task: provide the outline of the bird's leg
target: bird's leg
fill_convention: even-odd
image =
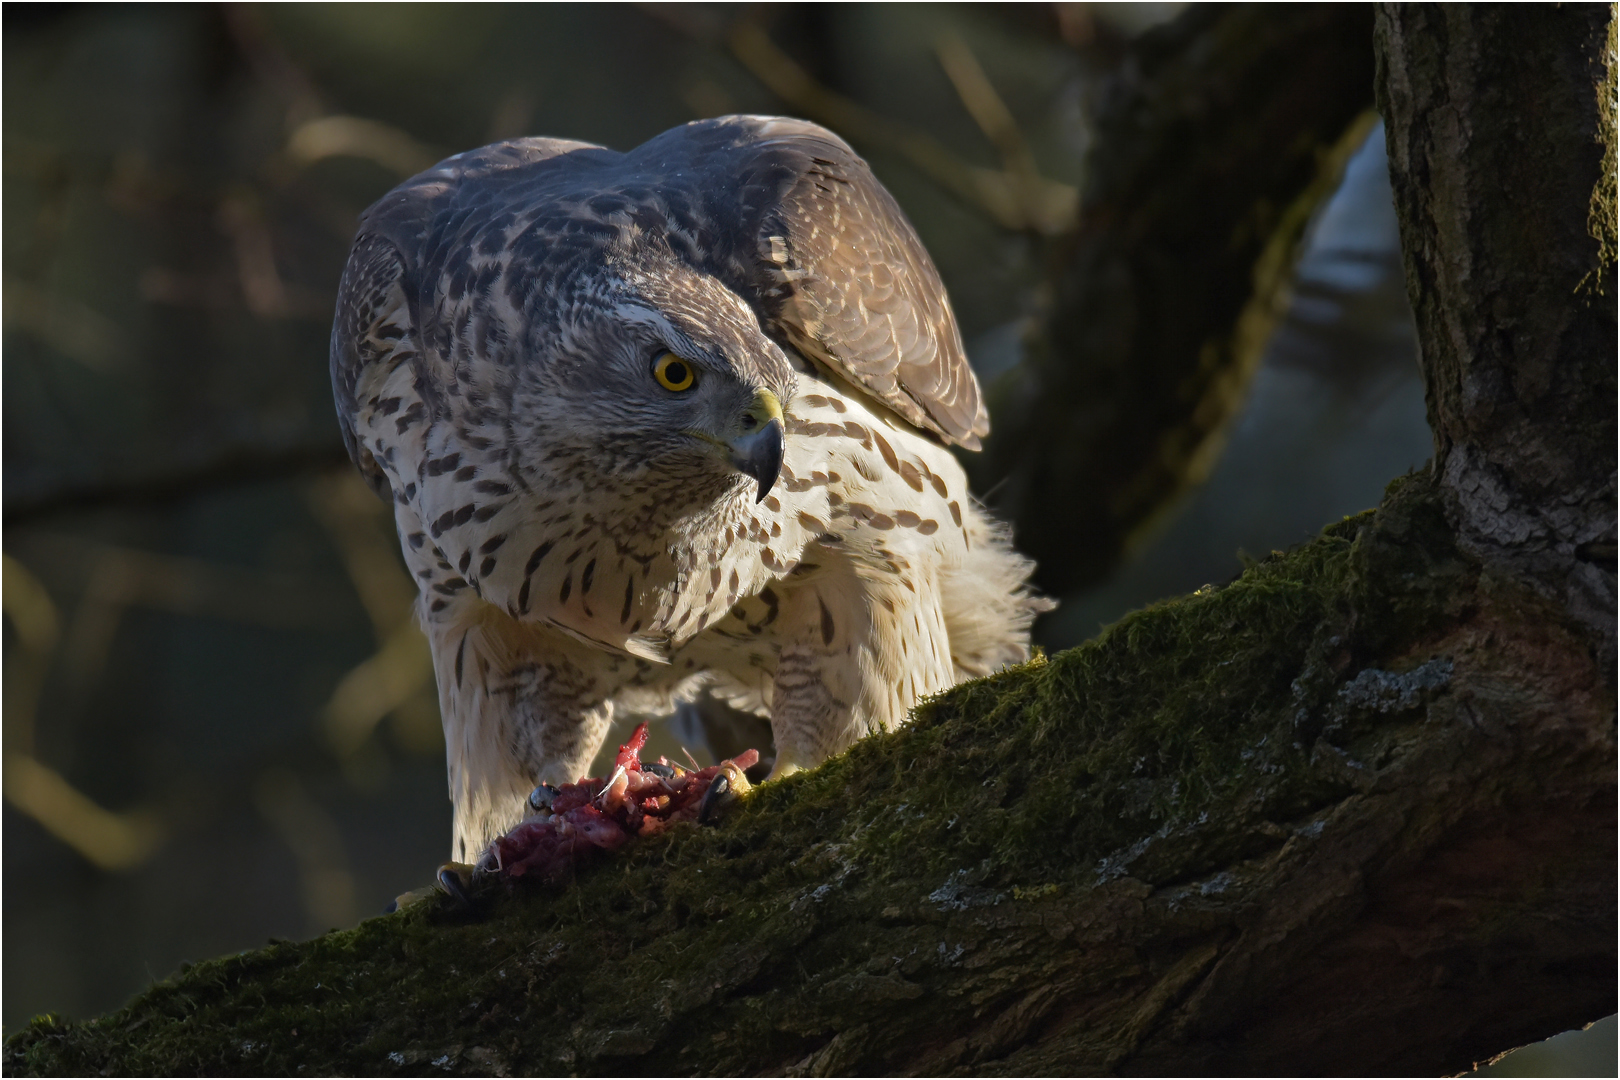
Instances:
[[[560,785],[581,779],[608,734],[614,710],[608,694],[617,688],[610,658],[541,627],[521,623],[483,604],[464,611],[453,608],[427,623],[439,687],[455,818],[454,861],[476,865],[490,842],[535,812],[530,799],[538,784]]]
[[[803,766],[779,754],[767,778],[767,782],[785,778],[803,770]]]
[[[783,592],[778,623],[784,641],[775,672],[771,703],[772,728],[777,754],[771,778],[780,778],[816,765],[870,731],[888,726],[870,707],[861,669],[873,630],[861,583],[844,558],[802,588]]]
[[[785,639],[776,670],[771,705],[777,759],[771,775],[774,780],[814,766],[867,734],[896,728],[922,696],[941,691],[954,683],[948,636],[936,593],[924,568],[912,569],[901,552],[879,548],[864,553],[844,551],[841,559],[827,559],[823,573],[783,597],[780,620]]]

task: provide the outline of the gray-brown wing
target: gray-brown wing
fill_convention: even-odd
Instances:
[[[759,301],[774,329],[809,357],[868,392],[909,421],[957,445],[976,450],[989,430],[988,416],[940,276],[904,212],[859,156],[832,132],[805,121],[763,117],[730,117],[686,126],[676,132],[698,144],[699,174],[715,173],[709,193],[732,191],[740,200],[744,225],[733,267],[751,266]],[[717,174],[726,170],[734,187]]]
[[[339,421],[345,445],[365,480],[383,498],[392,499],[389,483],[372,452],[356,431],[361,381],[370,366],[387,360],[409,328],[403,288],[405,268],[396,247],[383,238],[362,234],[348,261],[340,285],[330,346],[330,366]]]
[[[691,123],[664,133],[623,156],[588,144],[546,139],[514,140],[458,155],[403,184],[369,210],[344,280],[333,344],[333,373],[340,413],[356,408],[352,387],[359,371],[389,352],[386,335],[406,327],[426,354],[444,355],[443,326],[432,309],[413,310],[415,299],[473,282],[470,258],[495,240],[510,258],[557,275],[579,274],[585,253],[637,229],[660,235],[681,255],[715,273],[754,304],[767,330],[915,424],[954,444],[977,450],[989,422],[939,275],[903,211],[852,149],[830,131],[797,119],[739,116]],[[510,238],[504,230],[521,212],[531,226]],[[351,437],[351,449],[368,475],[367,462]],[[435,378],[422,381],[430,397]]]
[[[398,364],[412,364],[422,408],[436,420],[454,376],[445,360],[449,350],[443,339],[449,331],[435,302],[442,293],[460,287],[470,276],[470,258],[487,252],[481,245],[510,221],[513,213],[533,200],[525,195],[524,183],[546,178],[548,163],[554,173],[569,174],[558,159],[574,154],[598,166],[620,156],[591,144],[561,139],[529,138],[508,141],[456,155],[397,186],[366,211],[341,280],[330,347],[330,367],[338,416],[345,444],[364,477],[383,498],[393,497],[376,455],[385,448],[365,445],[359,434],[363,412],[398,405],[368,397],[361,387],[383,380]],[[400,434],[418,418],[407,414],[396,419]],[[389,453],[403,451],[404,444],[387,448]]]

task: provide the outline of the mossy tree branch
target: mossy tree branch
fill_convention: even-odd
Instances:
[[[502,897],[475,923],[430,903],[335,934],[192,967],[101,1021],[41,1021],[6,1044],[9,1073],[968,1073],[1445,1073],[1614,1010],[1616,765],[1612,668],[1613,566],[1591,546],[1614,542],[1612,394],[1559,391],[1567,368],[1613,377],[1614,342],[1580,328],[1613,314],[1614,234],[1565,227],[1571,213],[1586,223],[1612,144],[1612,8],[1381,10],[1378,37],[1395,177],[1441,454],[1436,472],[1397,481],[1378,510],[1330,527],[1312,544],[1252,567],[1238,582],[1135,613],[1087,646],[943,694],[902,731],[864,741],[826,766],[759,789],[719,829],[682,829],[621,854],[558,892]],[[1450,188],[1547,87],[1549,64],[1581,111],[1519,144],[1540,166],[1503,170],[1496,184]],[[1504,533],[1473,499],[1483,475],[1500,486],[1489,507],[1525,508],[1543,529]],[[1448,307],[1509,265],[1526,267],[1525,289],[1492,291],[1490,310]],[[1533,287],[1550,264],[1592,295]],[[1492,394],[1515,430],[1469,420]],[[1461,117],[1438,162],[1425,139]],[[1456,101],[1432,97],[1437,65]]]

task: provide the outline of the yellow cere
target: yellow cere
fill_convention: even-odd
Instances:
[[[663,387],[672,391],[684,391],[691,388],[695,382],[695,371],[692,365],[671,352],[666,352],[659,357],[654,366],[654,376]]]

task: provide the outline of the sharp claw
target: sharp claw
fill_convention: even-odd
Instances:
[[[472,875],[472,869],[462,864],[449,863],[441,866],[437,872],[436,879],[439,886],[452,900],[459,909],[470,912],[473,908],[473,902],[468,890],[468,883],[461,877],[465,871],[469,879]]]
[[[709,823],[738,801],[739,796],[750,791],[752,786],[749,782],[743,769],[730,759],[721,763],[721,770],[712,780],[699,805],[698,821],[701,825]]]
[[[537,813],[550,811],[553,802],[559,793],[558,789],[546,783],[541,783],[529,794],[527,802],[532,812]]]
[[[730,784],[727,775],[723,772],[715,776],[700,802],[697,820],[700,825],[709,823],[730,794]]]

